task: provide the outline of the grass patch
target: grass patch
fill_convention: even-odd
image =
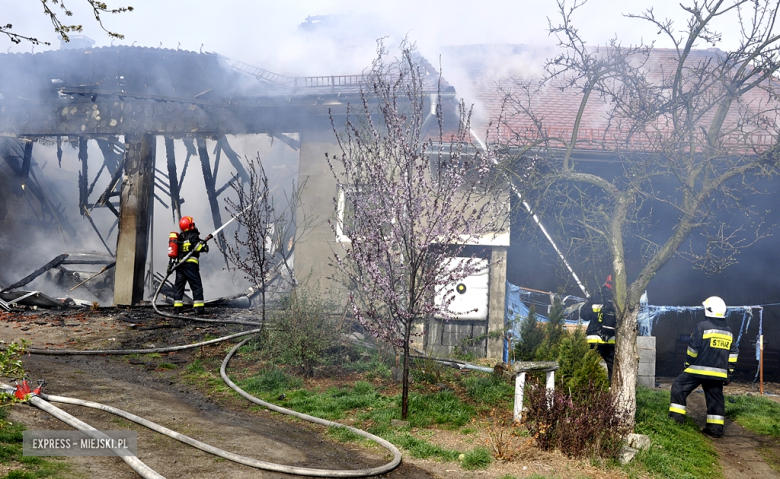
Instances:
[[[194,359],[191,363],[187,365],[185,369],[186,373],[191,374],[198,374],[205,373],[206,369],[203,364],[201,359]]]
[[[382,437],[407,450],[415,458],[435,458],[448,461],[456,461],[460,452],[440,447],[414,436],[404,429],[391,426],[391,420],[401,418],[401,395],[390,397],[380,394],[372,384],[365,381],[357,381],[353,387],[331,388],[322,392],[309,391],[302,388],[302,381],[274,367],[237,383],[243,389],[268,401],[299,412],[330,420],[339,420],[351,413],[358,420],[357,426]],[[410,394],[408,419],[410,427],[426,427],[434,424],[450,428],[458,428],[468,423],[473,415],[473,408],[459,399],[451,390],[430,394]],[[360,441],[361,437],[344,428],[330,427],[327,433],[342,442]],[[283,392],[285,397],[280,399]]]
[[[726,415],[750,431],[775,438],[780,440],[780,404],[760,396],[732,395],[727,397],[726,404]]]
[[[505,379],[496,377],[489,375],[474,374],[464,379],[463,384],[466,390],[466,394],[473,400],[480,404],[488,406],[496,406],[508,403],[513,400],[514,394],[514,388],[512,384]]]
[[[0,464],[16,466],[17,468],[6,475],[3,479],[23,479],[65,477],[71,477],[68,464],[59,460],[51,458],[28,456],[23,456],[23,432],[25,428],[22,424],[4,422],[8,413],[6,408],[0,408],[0,424]]]
[[[175,369],[178,367],[175,364],[163,362],[158,366],[160,369],[164,369],[169,370]]]
[[[327,434],[340,442],[346,443],[351,442],[356,442],[360,441],[364,439],[363,437],[344,427],[330,426],[328,429]]]
[[[467,470],[485,469],[492,463],[492,457],[490,451],[486,448],[482,447],[478,447],[466,453],[461,462],[462,467]]]
[[[446,461],[456,461],[460,454],[458,451],[448,449],[432,444],[427,441],[418,438],[408,433],[403,433],[389,436],[385,438],[394,444],[406,450],[412,457],[421,459],[434,458]]]
[[[717,454],[694,422],[688,419],[684,425],[679,425],[668,417],[670,398],[670,391],[659,391],[637,387],[637,408],[635,432],[648,435],[653,446],[640,452],[632,463],[623,467],[628,473],[639,473],[640,468],[654,476],[673,478],[689,478],[722,477],[722,470],[719,464]]]
[[[733,395],[726,398],[726,415],[750,431],[773,438],[775,444],[764,446],[758,451],[770,467],[776,471],[780,472],[780,404],[761,396]]]
[[[273,367],[273,368],[261,371],[257,374],[239,382],[238,385],[247,392],[251,394],[257,394],[268,399],[279,394],[290,390],[299,389],[303,384],[301,379],[287,374],[280,369]]]

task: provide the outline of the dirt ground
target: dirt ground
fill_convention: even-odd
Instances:
[[[197,349],[162,357],[156,362],[143,362],[119,356],[25,356],[24,365],[31,379],[46,379],[46,393],[101,402],[133,413],[212,445],[243,455],[274,463],[329,469],[353,469],[377,466],[389,461],[389,455],[380,447],[370,449],[336,443],[329,439],[322,428],[253,407],[229,394],[218,397],[177,379],[177,370],[162,370],[158,363],[172,363],[181,369],[203,352]],[[60,313],[54,312],[0,313],[0,340],[8,342],[22,338],[29,340],[31,349],[130,349],[175,346],[241,331],[244,326],[191,323],[182,328],[170,328],[149,309],[134,308]],[[108,413],[77,406],[55,404],[85,422],[101,430],[130,429],[138,432],[138,457],[165,477],[252,478],[294,477],[243,466],[200,451]],[[534,474],[559,477],[622,478],[621,472],[600,470],[583,461],[570,461],[555,453],[543,453],[527,444],[517,443],[519,454],[510,462],[496,462],[484,471],[463,471],[458,464],[405,458],[401,466],[382,478],[495,478],[510,474],[519,478]],[[726,436],[714,442],[720,454],[726,477],[780,477],[766,465],[757,450],[769,444],[735,424],[728,424]],[[120,459],[107,457],[66,458],[78,478],[131,478],[137,475]],[[65,424],[34,407],[17,405],[12,408],[10,420],[23,423],[31,430],[70,429]],[[466,437],[456,432],[446,431],[428,439],[433,443],[463,450],[488,444],[487,434]],[[703,424],[705,415],[703,394],[691,395],[691,416]],[[218,316],[255,321],[252,311],[245,310],[221,310]],[[224,351],[224,344],[215,348]]]
[[[780,478],[780,474],[769,466],[762,456],[761,451],[777,451],[780,447],[780,443],[754,433],[733,422],[727,418],[723,437],[710,439],[715,449],[718,453],[720,462],[724,472],[724,477],[731,479]],[[688,398],[688,414],[702,429],[706,424],[706,403],[702,388],[698,387]],[[758,385],[744,382],[734,382],[724,388],[724,395],[745,394],[758,394]],[[766,383],[765,388],[766,397],[771,400],[780,403],[780,384]],[[658,378],[662,388],[670,389],[674,378]]]

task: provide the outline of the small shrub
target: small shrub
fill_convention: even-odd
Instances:
[[[571,391],[574,395],[579,391],[587,390],[589,386],[604,391],[608,390],[609,384],[606,372],[601,365],[601,357],[597,351],[588,346],[584,332],[580,329],[576,329],[572,334],[567,333],[562,338],[559,345],[557,358],[560,368],[555,372],[556,388],[566,391]]]
[[[492,460],[490,452],[485,447],[478,447],[466,453],[465,454],[461,462],[462,467],[467,470],[486,469],[491,464]]]
[[[608,392],[589,386],[573,397],[558,390],[548,391],[537,380],[531,380],[526,391],[526,410],[523,420],[540,449],[547,451],[557,449],[567,456],[576,458],[589,457],[616,458],[623,444],[623,438],[631,431],[624,413],[620,412],[615,401]]]
[[[424,358],[426,359],[412,359],[412,366],[410,369],[411,374],[414,381],[419,383],[423,382],[431,384],[436,384],[441,382],[442,366],[432,359]]]
[[[498,412],[495,408],[491,413],[492,422],[488,426],[488,434],[489,442],[493,456],[499,460],[507,461],[512,460],[518,451],[518,447],[515,443],[515,437],[512,430],[512,418],[500,418]]]
[[[544,332],[538,324],[536,317],[536,310],[534,305],[532,305],[527,316],[522,318],[520,329],[520,340],[515,344],[514,353],[516,360],[521,361],[528,361],[535,360],[537,350],[544,338]]]
[[[315,293],[299,287],[292,293],[283,299],[281,308],[270,313],[275,327],[268,332],[268,338],[264,345],[265,354],[281,362],[295,367],[306,377],[312,377],[316,369],[324,364],[330,363],[340,344],[340,331],[337,323],[329,313],[335,309],[335,305]]]
[[[567,334],[563,327],[565,320],[563,312],[563,305],[559,297],[555,296],[551,310],[548,317],[548,321],[544,326],[544,339],[536,350],[536,360],[544,361],[557,360],[559,353],[560,343]]]

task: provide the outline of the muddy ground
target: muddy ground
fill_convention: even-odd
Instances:
[[[103,356],[33,355],[24,357],[24,365],[31,379],[46,379],[46,393],[101,402],[133,413],[212,445],[243,455],[274,463],[329,469],[354,469],[379,466],[390,459],[383,448],[368,449],[333,442],[321,428],[254,407],[226,392],[219,397],[203,395],[205,388],[179,380],[178,372],[201,354],[224,354],[227,343],[210,348],[196,349],[143,361],[123,356]],[[25,337],[33,349],[130,349],[162,347],[187,344],[248,329],[244,326],[187,322],[183,328],[170,328],[149,309],[135,308],[92,311],[0,313],[0,340],[8,342]],[[130,429],[138,432],[138,457],[165,477],[252,478],[295,477],[244,466],[210,455],[105,412],[76,406],[57,404],[63,409],[101,430]],[[535,452],[535,448],[525,448],[525,460],[494,464],[486,471],[464,471],[456,464],[406,458],[400,467],[383,477],[402,478],[499,477],[506,474],[522,477],[534,473],[568,477],[567,471],[578,477],[620,477],[617,471],[601,471],[584,462],[573,463],[553,454]],[[772,445],[735,424],[728,423],[726,437],[714,441],[727,478],[780,477],[766,465],[759,451]],[[121,459],[104,457],[67,458],[76,477],[95,478],[129,478],[138,477]],[[29,430],[70,429],[64,423],[33,407],[17,404],[12,410],[10,420],[24,423]],[[691,417],[703,424],[706,416],[703,394],[693,393],[690,401]],[[215,310],[219,318],[257,320],[253,312],[246,310]],[[175,364],[176,370],[160,369],[162,363]]]

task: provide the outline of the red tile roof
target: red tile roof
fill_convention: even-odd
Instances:
[[[520,45],[470,45],[446,48],[442,55],[445,74],[461,96],[475,105],[473,128],[479,137],[484,138],[489,122],[494,123],[490,135],[494,140],[496,134],[506,135],[508,129],[525,132],[531,136],[538,134],[529,116],[504,110],[505,124],[497,133],[495,126],[497,118],[502,114],[503,97],[502,90],[520,94],[519,82],[538,82],[543,72],[542,67],[546,58],[552,57],[557,51],[548,47],[535,47]],[[543,130],[547,136],[569,139],[583,94],[573,88],[567,88],[562,80],[556,80],[542,87],[527,103],[541,122]],[[592,96],[583,115],[577,146],[581,149],[613,149],[622,142],[624,149],[645,150],[651,141],[646,133],[628,138],[627,131],[610,122],[608,113],[613,106],[599,98]],[[655,85],[668,82],[673,78],[677,63],[675,49],[654,49],[645,63],[649,81]],[[778,106],[764,89],[754,89],[742,99],[742,104],[732,106],[726,124],[734,124],[739,116],[739,109],[744,108],[754,113]],[[752,140],[759,144],[767,144],[773,140],[772,130],[778,117],[772,112],[764,114],[766,126],[753,126]],[[686,64],[692,66],[724,54],[716,49],[692,51]],[[703,116],[701,124],[706,125],[714,114],[714,108]],[[658,130],[665,130],[666,126],[659,125]]]

